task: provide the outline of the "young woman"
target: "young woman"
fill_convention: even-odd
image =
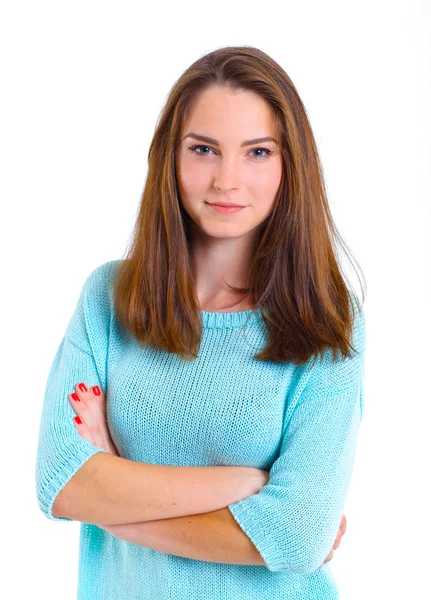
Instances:
[[[88,276],[49,373],[41,419],[36,470],[37,494],[40,508],[50,520],[81,522],[78,599],[85,600],[283,599],[338,599],[338,590],[328,563],[345,530],[343,510],[353,469],[363,406],[365,316],[356,294],[347,285],[337,260],[335,243],[341,241],[330,213],[316,146],[306,112],[293,83],[283,69],[265,53],[253,47],[225,47],[205,55],[189,67],[172,88],[149,149],[149,169],[129,256],[100,265]]]

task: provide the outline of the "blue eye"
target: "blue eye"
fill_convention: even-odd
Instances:
[[[264,154],[266,155],[255,157],[259,159],[265,158],[271,154],[273,153],[269,149],[261,148],[256,148],[251,151],[251,152],[256,151],[261,151],[267,154]]]
[[[196,151],[199,147],[199,149],[206,148],[211,150],[208,146],[202,145],[194,145],[194,146],[187,148],[193,153],[199,155],[197,156],[202,156],[208,153],[196,152]]]
[[[207,149],[213,152],[214,150],[208,146],[199,144],[201,145],[196,145],[187,148],[194,154],[201,157],[208,155],[208,152],[197,152],[197,149],[203,149],[201,148]],[[253,148],[250,152],[260,151],[266,154],[259,156],[254,156],[255,160],[263,160],[269,157],[272,153],[272,151],[266,148]]]

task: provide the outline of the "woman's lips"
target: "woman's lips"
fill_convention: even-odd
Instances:
[[[241,210],[247,207],[245,206],[222,206],[214,204],[206,203],[210,208],[218,212],[223,213],[233,213]]]

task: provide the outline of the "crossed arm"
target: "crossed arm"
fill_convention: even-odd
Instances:
[[[221,563],[249,565],[265,565],[263,558],[250,539],[235,520],[227,506],[258,492],[268,479],[268,472],[244,467],[175,467],[138,463],[120,457],[109,435],[104,408],[104,395],[99,390],[98,398],[90,391],[84,391],[77,385],[75,394],[81,401],[77,404],[71,393],[69,400],[81,419],[81,425],[75,425],[81,437],[106,450],[96,454],[82,466],[58,495],[52,508],[53,516],[60,516],[95,524],[123,540],[162,552],[193,559]],[[340,544],[340,535],[345,533],[340,529],[335,542],[334,549]],[[332,550],[325,562],[332,558]],[[142,497],[147,501],[143,506]],[[97,421],[101,427],[95,427]]]
[[[121,539],[156,550],[188,558],[213,562],[250,565],[265,565],[261,556],[249,538],[239,526],[226,506],[257,492],[266,480],[257,469],[238,467],[176,467],[139,463],[101,451],[86,461],[58,494],[53,505],[53,515],[95,524]]]
[[[101,527],[120,539],[165,553],[192,559],[211,562],[250,565],[261,565],[265,564],[260,554],[249,538],[236,522],[228,508],[201,514],[144,522]]]
[[[95,524],[121,539],[156,550],[188,558],[213,562],[250,565],[265,565],[257,549],[235,520],[227,506],[257,492],[268,480],[268,472],[246,467],[174,467],[139,463],[121,458],[110,435],[106,417],[106,400],[104,392],[98,386],[89,389],[82,383],[75,385],[75,392],[69,395],[69,402],[82,422],[73,421],[79,435],[94,445],[106,449],[87,460],[59,493],[52,507],[53,516],[60,516]]]

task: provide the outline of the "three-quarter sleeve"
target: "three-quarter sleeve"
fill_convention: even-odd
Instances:
[[[105,451],[102,447],[95,446],[80,436],[74,424],[73,420],[76,415],[67,397],[75,391],[75,386],[82,381],[88,386],[97,385],[105,390],[104,371],[98,365],[103,365],[106,352],[105,333],[100,327],[95,336],[89,324],[103,322],[106,305],[103,296],[103,282],[100,278],[103,269],[99,266],[87,279],[81,291],[77,305],[54,357],[47,380],[40,422],[35,474],[37,498],[40,509],[49,519],[59,521],[72,521],[65,517],[55,517],[52,513],[52,505],[59,492],[85,462],[96,453]]]
[[[354,319],[353,342],[356,352],[351,358],[332,360],[330,351],[314,367],[306,370],[302,381],[288,403],[286,418],[279,455],[271,467],[268,482],[258,493],[228,506],[232,515],[260,553],[268,569],[274,571],[308,574],[319,568],[331,550],[338,532],[354,464],[359,431],[363,409],[363,388],[365,337],[365,318],[362,310],[357,309]]]

